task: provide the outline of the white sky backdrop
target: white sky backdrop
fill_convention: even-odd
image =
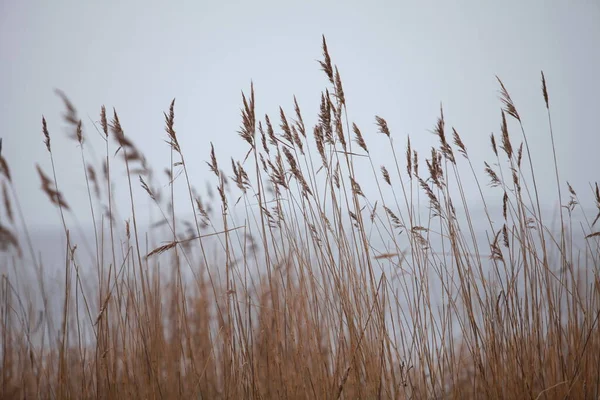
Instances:
[[[85,125],[85,134],[100,144],[87,116],[97,121],[101,104],[117,109],[126,133],[144,152],[153,167],[160,171],[169,163],[162,113],[176,97],[176,128],[196,186],[202,189],[210,174],[204,162],[209,156],[209,142],[213,142],[222,165],[229,174],[229,157],[242,158],[248,146],[235,134],[240,124],[241,90],[248,91],[251,79],[255,83],[258,116],[269,113],[276,122],[279,104],[292,113],[292,95],[296,95],[309,128],[315,121],[321,90],[328,84],[316,61],[321,58],[321,34],[325,34],[333,61],[339,66],[348,103],[349,119],[360,126],[378,163],[391,164],[385,142],[377,138],[374,115],[386,117],[401,153],[408,133],[423,157],[437,140],[430,134],[443,103],[448,127],[456,126],[472,155],[490,158],[489,135],[500,128],[500,104],[495,74],[503,79],[523,118],[544,193],[556,196],[545,109],[540,88],[540,70],[544,70],[548,82],[562,181],[569,180],[580,193],[589,198],[589,183],[598,179],[600,139],[598,116],[600,109],[600,4],[595,1],[515,1],[389,2],[367,1],[328,2],[244,1],[235,2],[177,1],[0,1],[0,136],[4,138],[2,151],[11,167],[28,225],[60,226],[57,212],[42,193],[34,165],[38,161],[47,172],[50,166],[41,131],[41,114],[48,119],[62,190],[83,221],[90,217],[78,146],[66,136],[61,115],[64,107],[52,90],[60,87],[76,105]],[[520,132],[511,125],[512,137],[520,141]],[[475,165],[483,172],[483,157]],[[93,150],[101,158],[102,147]]]

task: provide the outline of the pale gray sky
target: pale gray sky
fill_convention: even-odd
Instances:
[[[103,151],[87,116],[97,121],[101,104],[118,109],[125,132],[146,154],[153,167],[161,171],[169,162],[169,152],[165,140],[163,114],[173,97],[177,98],[176,128],[196,186],[202,188],[209,175],[206,165],[211,140],[223,165],[229,173],[229,157],[241,158],[248,147],[235,134],[240,124],[241,90],[248,91],[251,79],[255,84],[258,115],[270,114],[277,121],[278,104],[291,113],[292,95],[296,94],[308,126],[314,124],[321,90],[328,84],[316,61],[321,57],[321,33],[326,35],[333,60],[339,66],[345,89],[350,120],[359,124],[378,162],[389,163],[385,142],[375,130],[374,115],[385,116],[401,150],[409,133],[416,148],[425,153],[436,140],[428,131],[434,126],[442,101],[448,126],[454,126],[461,133],[472,155],[490,157],[489,134],[500,130],[500,104],[495,74],[502,78],[522,115],[541,179],[542,193],[555,193],[546,116],[540,88],[540,70],[544,70],[548,82],[561,175],[587,196],[588,183],[598,179],[600,138],[598,115],[600,108],[600,7],[596,1],[456,1],[450,2],[314,1],[290,2],[276,1],[170,2],[148,1],[1,1],[0,6],[0,136],[29,224],[58,225],[57,213],[40,191],[35,162],[48,171],[49,163],[41,131],[41,114],[48,120],[59,171],[60,187],[83,220],[89,215],[79,151],[74,141],[66,139],[61,115],[64,108],[52,89],[62,88],[77,107],[99,158]],[[513,126],[512,136],[520,141],[520,134]],[[482,158],[475,165],[483,171]]]

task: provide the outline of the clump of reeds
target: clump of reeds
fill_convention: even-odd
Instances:
[[[85,148],[93,144],[67,95],[58,92],[67,109],[64,118],[80,151],[94,233],[87,260],[73,239],[73,231],[80,229],[59,183],[46,119],[42,118],[42,133],[50,158],[51,175],[37,164],[43,192],[59,211],[66,241],[61,293],[48,293],[48,278],[29,238],[25,219],[15,217],[13,204],[19,204],[0,145],[0,171],[4,208],[0,225],[0,250],[10,255],[16,272],[3,274],[0,295],[2,354],[1,398],[346,398],[597,398],[600,390],[600,277],[600,191],[596,182],[592,195],[599,213],[582,223],[585,242],[578,242],[572,228],[576,213],[584,212],[576,191],[555,172],[560,209],[560,227],[554,231],[543,211],[530,149],[518,109],[503,82],[498,79],[502,106],[499,136],[491,135],[490,161],[475,166],[457,128],[448,127],[442,108],[433,130],[440,143],[431,149],[415,149],[408,137],[405,149],[396,148],[394,131],[383,116],[376,116],[372,129],[353,124],[341,77],[323,37],[321,66],[329,85],[321,93],[318,115],[311,119],[302,114],[299,100],[294,97],[294,111],[277,110],[278,123],[273,116],[257,116],[254,86],[242,98],[240,136],[248,150],[244,160],[232,160],[229,174],[212,143],[206,158],[213,181],[204,199],[194,185],[178,137],[174,99],[164,114],[166,140],[171,157],[162,182],[131,138],[118,114],[102,107],[97,128],[106,151],[101,167],[87,162]],[[390,158],[372,157],[368,144],[374,134],[389,142]],[[31,288],[18,277],[32,268],[42,300],[37,306],[26,295]],[[474,181],[485,210],[476,216],[464,188],[466,181]],[[148,197],[158,217],[145,232],[139,212]],[[114,198],[124,176],[130,204],[118,211]],[[548,86],[542,73],[542,96],[548,112],[550,140],[554,143]],[[185,187],[187,210],[175,201],[175,185]],[[27,243],[29,258],[22,253],[18,227]],[[51,298],[60,297],[61,307],[52,307]],[[484,237],[478,229],[477,223],[486,225]],[[498,203],[490,202],[488,192],[498,197]],[[565,185],[570,198],[561,197]],[[365,186],[364,174],[373,176]]]

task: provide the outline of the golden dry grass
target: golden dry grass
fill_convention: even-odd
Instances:
[[[349,123],[341,77],[323,40],[323,58],[320,65],[328,80],[313,128],[307,127],[296,98],[291,115],[280,109],[278,127],[268,116],[256,118],[254,87],[242,99],[240,136],[249,151],[243,160],[231,160],[230,174],[212,146],[207,163],[218,193],[206,203],[193,186],[176,129],[175,100],[164,115],[166,136],[172,154],[166,181],[161,182],[135,144],[128,137],[116,111],[110,116],[102,106],[98,128],[107,147],[101,167],[86,162],[84,127],[69,99],[60,91],[66,110],[65,118],[80,149],[94,227],[93,262],[87,262],[73,241],[67,197],[59,188],[48,125],[42,118],[42,131],[50,159],[50,174],[37,165],[42,191],[60,211],[66,242],[61,292],[49,292],[44,268],[28,235],[6,160],[0,155],[4,216],[0,223],[0,250],[6,253],[20,275],[28,268],[38,282],[25,282],[4,274],[0,287],[1,335],[1,398],[84,399],[88,398],[367,399],[466,399],[597,399],[600,395],[600,228],[600,191],[596,183],[592,195],[599,212],[582,225],[586,243],[579,249],[573,235],[573,214],[582,210],[577,192],[554,171],[561,207],[559,230],[550,229],[543,215],[527,138],[518,110],[503,82],[498,79],[503,110],[499,140],[492,134],[490,158],[481,172],[473,163],[457,129],[447,129],[442,109],[434,130],[440,144],[423,154],[408,141],[402,157],[385,118],[375,117],[376,133]],[[487,239],[481,238],[463,188],[466,181],[475,181],[483,202]],[[140,224],[139,202],[150,198],[162,218],[153,222],[152,234],[161,239],[151,248]],[[114,173],[123,167],[127,179],[130,204],[118,213],[114,200]],[[369,154],[369,135],[380,134],[389,144],[391,165],[375,165],[382,159]],[[378,194],[365,193],[357,169],[370,171]],[[185,186],[188,209],[176,209],[174,185]],[[548,89],[542,73],[542,96],[548,112],[549,140],[553,140]],[[27,292],[36,289],[43,301],[41,313],[32,306]],[[497,194],[502,209],[485,202],[484,190]],[[48,299],[59,297],[59,310]],[[479,173],[484,172],[488,183],[480,183]],[[561,197],[563,184],[568,190],[568,198]],[[187,221],[177,215],[192,214]],[[491,217],[501,211],[500,221]]]

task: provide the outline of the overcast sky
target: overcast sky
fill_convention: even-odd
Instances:
[[[540,71],[544,69],[549,89],[561,176],[588,197],[588,184],[599,178],[600,48],[600,7],[598,1],[454,1],[450,2],[306,1],[221,1],[24,1],[4,0],[0,1],[0,136],[29,225],[59,225],[57,213],[40,191],[35,162],[47,170],[50,166],[41,131],[41,115],[48,120],[62,190],[83,221],[89,213],[79,150],[66,135],[61,115],[64,108],[52,89],[61,88],[78,108],[91,143],[101,144],[89,121],[98,119],[101,104],[118,109],[125,132],[144,151],[152,166],[160,171],[169,164],[162,113],[176,97],[176,128],[196,186],[203,187],[208,175],[209,142],[213,142],[223,164],[229,165],[229,157],[242,158],[247,148],[236,132],[240,124],[241,90],[248,91],[251,79],[255,85],[258,116],[268,113],[276,119],[279,104],[292,113],[292,95],[296,95],[308,126],[314,123],[321,91],[328,84],[316,61],[321,58],[321,34],[326,35],[333,61],[339,66],[347,98],[350,121],[359,124],[379,163],[390,162],[374,123],[375,114],[385,117],[401,150],[409,133],[416,148],[425,153],[437,140],[428,132],[433,128],[442,102],[448,126],[455,126],[474,156],[490,156],[489,135],[500,128],[500,105],[496,75],[504,81],[523,118],[541,180],[542,194],[554,194],[554,180],[546,113],[540,87]],[[511,135],[520,141],[520,132],[511,125]],[[103,149],[99,147],[90,152],[101,158]],[[482,157],[475,166],[483,170]]]

